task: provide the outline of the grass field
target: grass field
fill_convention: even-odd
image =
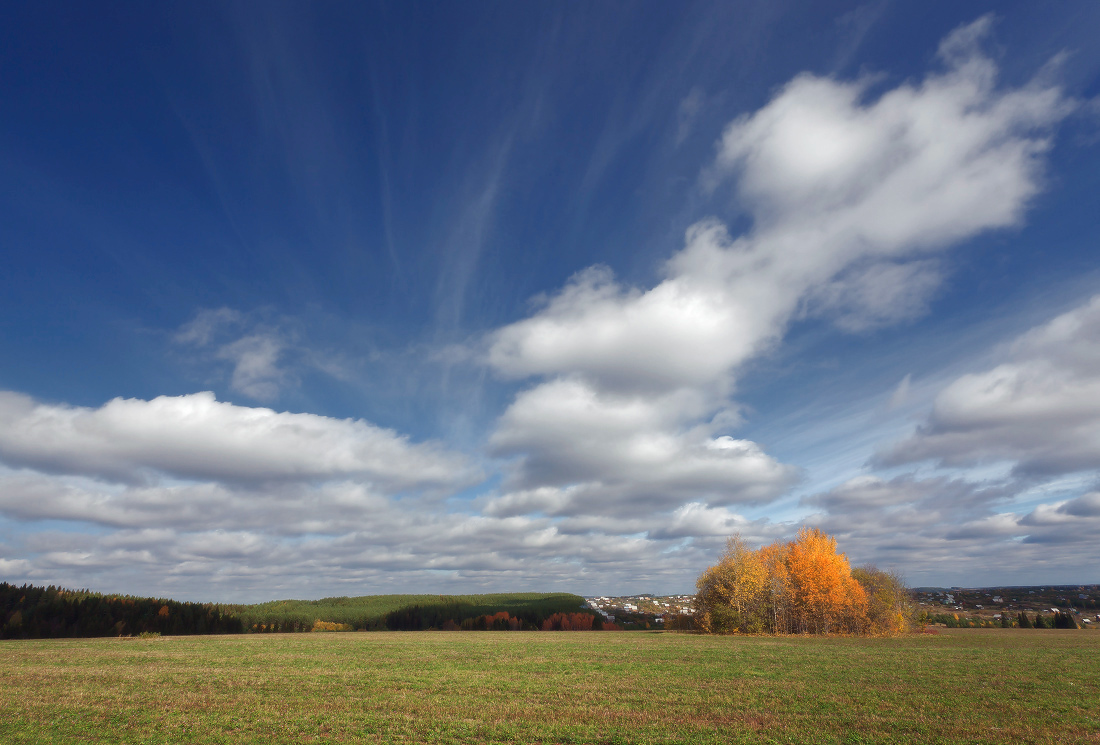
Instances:
[[[693,743],[764,742],[1100,742],[1100,631],[951,630],[938,634],[888,639],[715,637],[661,633],[440,632],[253,635],[148,639],[91,639],[0,642],[0,741],[7,743],[70,742],[165,743],[400,742]]]

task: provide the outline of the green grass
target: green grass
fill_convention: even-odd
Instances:
[[[0,741],[7,743],[70,742],[146,743],[419,742],[671,743],[782,742],[1100,742],[1100,631],[952,630],[940,634],[889,639],[718,637],[655,633],[436,632],[258,635],[0,642]]]

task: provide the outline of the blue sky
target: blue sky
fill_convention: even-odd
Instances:
[[[8,9],[0,47],[0,579],[197,599],[260,599],[378,592],[561,589],[585,593],[686,592],[732,532],[762,544],[815,524],[835,534],[852,561],[899,569],[913,585],[1095,582],[1100,558],[1100,275],[1096,260],[1100,218],[1100,9],[1094,3],[854,3],[702,2],[613,4],[326,3],[26,4]]]

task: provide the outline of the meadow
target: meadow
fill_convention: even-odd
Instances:
[[[952,629],[933,635],[912,634],[891,638],[706,636],[663,632],[402,632],[29,640],[0,641],[0,741],[7,743],[94,742],[120,743],[367,742],[719,743],[736,742],[1100,742],[1100,631]]]

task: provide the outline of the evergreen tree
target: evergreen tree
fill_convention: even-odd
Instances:
[[[1070,612],[1057,611],[1053,620],[1053,628],[1060,629],[1076,629],[1078,626],[1075,620]]]
[[[1017,623],[1020,628],[1033,628],[1033,625],[1027,615],[1021,611],[1018,615]]]

